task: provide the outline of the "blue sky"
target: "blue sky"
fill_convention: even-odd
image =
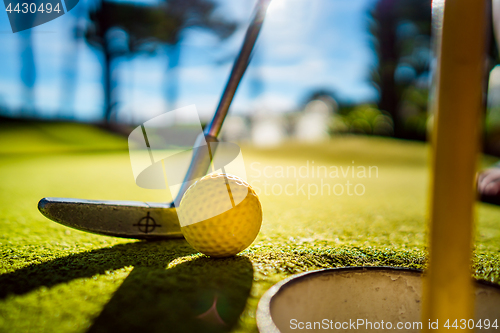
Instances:
[[[273,0],[256,47],[255,55],[234,100],[231,113],[251,113],[260,108],[269,112],[283,112],[296,109],[308,94],[315,89],[326,89],[335,92],[343,101],[356,102],[375,100],[378,94],[368,81],[370,70],[376,62],[371,46],[367,27],[368,21],[367,12],[376,0]],[[47,118],[73,115],[80,120],[93,121],[101,118],[103,105],[101,54],[81,41],[77,46],[72,42],[71,33],[76,21],[77,10],[83,11],[88,2],[82,1],[71,12],[43,25],[31,29],[33,40],[36,71],[35,95],[36,115]],[[240,23],[237,31],[228,39],[221,41],[211,34],[199,29],[189,29],[184,32],[181,44],[181,57],[178,69],[179,81],[179,97],[176,107],[195,104],[202,117],[208,117],[213,113],[230,70],[232,60],[238,51],[255,2],[254,0],[219,0],[218,14]],[[118,119],[129,122],[141,122],[166,111],[168,107],[164,95],[167,63],[166,52],[160,49],[156,56],[139,55],[118,60],[114,74],[118,81]],[[19,108],[23,102],[23,85],[20,79],[20,43],[23,32],[15,34],[11,32],[6,12],[0,13],[0,60],[0,103],[11,109]],[[62,87],[68,74],[74,76],[77,83],[76,97],[70,112],[61,97]],[[260,94],[251,87],[256,81],[261,82]],[[75,63],[74,72],[68,73],[68,65]]]

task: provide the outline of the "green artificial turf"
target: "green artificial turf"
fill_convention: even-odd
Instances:
[[[24,123],[0,126],[0,332],[197,332],[220,331],[243,332],[256,331],[255,310],[260,297],[273,284],[293,274],[321,268],[364,265],[425,268],[426,218],[428,175],[427,163],[428,151],[426,144],[388,139],[353,136],[338,137],[321,144],[301,144],[289,142],[277,148],[258,149],[245,145],[241,146],[249,180],[260,193],[264,216],[261,233],[251,247],[234,258],[212,259],[198,253],[183,240],[148,242],[94,235],[67,228],[45,219],[37,210],[37,201],[45,196],[116,200],[168,201],[172,198],[166,190],[143,190],[134,183],[125,139],[85,125]],[[500,283],[500,207],[479,204],[474,268],[476,277]],[[354,174],[312,176],[313,166],[345,168],[354,166],[377,167],[379,177],[361,178]],[[326,192],[326,186],[347,183],[364,185],[364,195],[338,195]],[[208,310],[215,300],[219,317]],[[272,195],[287,187],[289,195]],[[493,162],[492,158],[484,157],[483,166]],[[315,194],[315,187],[324,189],[323,195]],[[302,166],[302,174],[294,175],[293,170],[299,171]],[[304,173],[309,164],[309,176]]]

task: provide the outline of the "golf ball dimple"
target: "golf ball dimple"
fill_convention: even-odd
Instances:
[[[258,197],[252,187],[239,177],[227,174],[213,173],[202,178],[188,188],[181,201],[179,209],[179,216],[181,224],[181,230],[189,244],[199,251],[212,257],[225,257],[232,256],[246,249],[255,239],[260,229],[262,221],[262,208]]]

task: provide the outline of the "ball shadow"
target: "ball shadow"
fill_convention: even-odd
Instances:
[[[253,279],[253,266],[248,258],[239,256],[225,259],[212,259],[205,257],[200,257],[167,269],[158,267],[135,267],[115,293],[88,331],[93,333],[102,332],[228,332],[236,325],[249,297]]]

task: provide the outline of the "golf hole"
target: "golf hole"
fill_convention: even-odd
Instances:
[[[407,332],[417,332],[421,330],[416,323],[429,325],[421,320],[422,276],[421,270],[385,267],[354,267],[320,270],[297,275],[276,284],[266,292],[259,302],[257,313],[257,323],[260,332],[295,332],[299,331],[316,332],[334,331],[340,332],[357,330],[361,332],[378,332],[390,329]],[[487,282],[476,281],[476,306],[474,322],[489,320],[491,326],[496,319],[500,327],[500,287]],[[359,325],[356,329],[343,323],[351,324],[364,319],[364,324]],[[476,328],[477,332],[482,331]]]

